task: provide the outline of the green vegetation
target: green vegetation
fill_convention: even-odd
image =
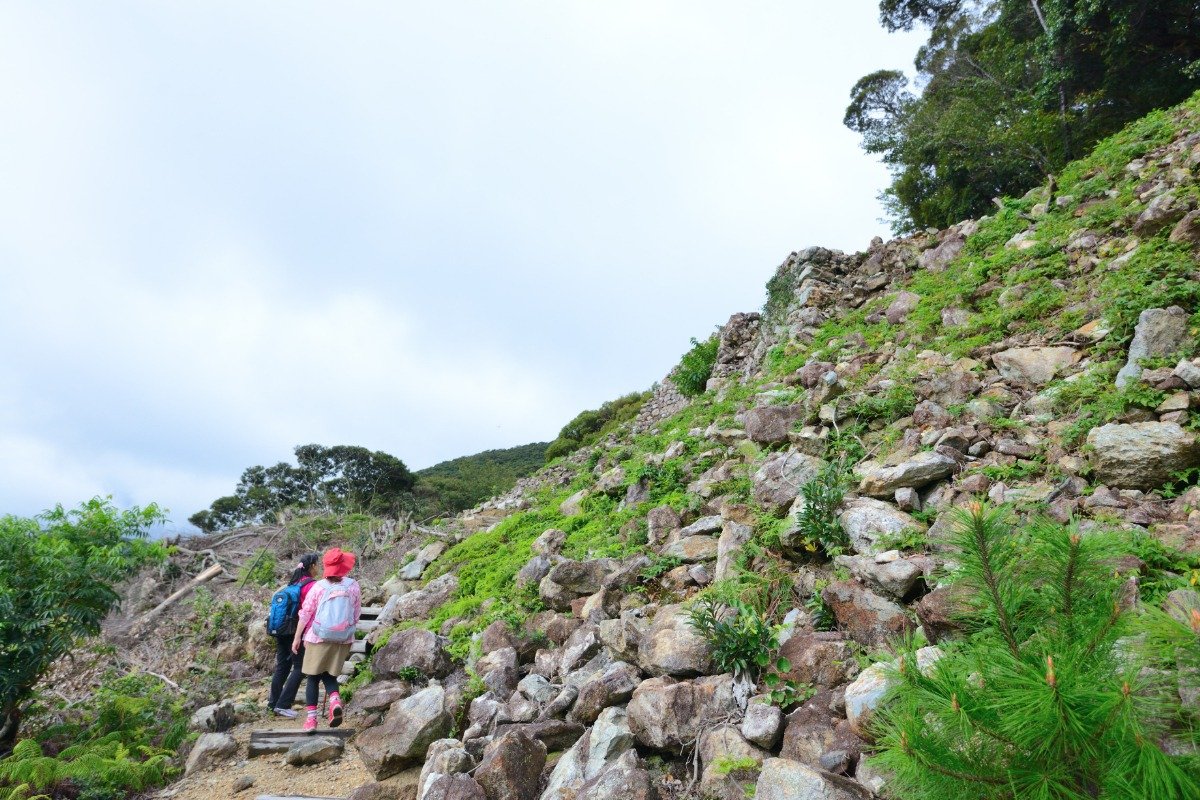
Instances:
[[[930,226],[942,227],[987,213],[994,196],[1019,194],[1087,152],[1097,141],[1150,111],[1182,101],[1193,91],[1200,62],[1192,60],[1200,47],[1200,24],[1190,3],[1177,0],[1148,4],[1131,0],[1079,3],[1066,0],[973,0],[881,0],[881,22],[890,31],[927,27],[931,33],[916,57],[918,97],[901,71],[882,70],[863,77],[853,88],[844,123],[862,136],[865,151],[882,155],[892,172],[892,186],[883,194],[897,230],[908,231]]]
[[[825,467],[818,476],[802,486],[801,491],[805,504],[797,520],[800,540],[807,551],[815,552],[819,547],[827,557],[832,558],[843,553],[849,548],[850,542],[838,519],[838,510],[843,500],[848,479],[844,467],[838,462]]]
[[[877,718],[878,763],[893,774],[889,787],[899,798],[1111,798],[1181,800],[1199,795],[1200,758],[1169,755],[1160,744],[1170,735],[1195,739],[1195,720],[1181,714],[1176,696],[1177,660],[1185,652],[1200,653],[1200,632],[1158,613],[1135,614],[1123,577],[1112,568],[1123,549],[1117,536],[1095,533],[1084,536],[1049,521],[1036,521],[1020,531],[1011,527],[1005,509],[989,510],[977,505],[957,514],[949,542],[959,567],[953,577],[967,604],[961,619],[969,636],[922,674],[911,651],[901,657],[888,702]]]
[[[730,672],[756,680],[761,671],[773,667],[782,672],[788,672],[791,667],[784,659],[772,660],[772,655],[779,647],[777,633],[765,617],[750,605],[737,601],[722,603],[712,596],[700,596],[689,608],[690,624],[712,644],[714,662],[718,672]]]
[[[82,800],[115,800],[162,784],[179,772],[171,760],[188,736],[187,715],[182,703],[157,677],[137,673],[123,676],[109,675],[85,708],[69,711],[67,721],[40,732],[37,737],[18,741],[11,755],[0,763],[0,793],[25,785],[28,791],[52,791],[55,797],[76,797]]]
[[[415,478],[401,460],[386,453],[353,446],[325,447],[311,443],[294,449],[297,467],[282,461],[270,467],[252,466],[243,472],[233,495],[217,498],[208,509],[192,515],[188,520],[205,532],[275,521],[279,512],[287,508],[312,509],[331,513],[364,512],[394,516],[411,505]]]
[[[682,394],[691,398],[705,392],[707,382],[711,376],[719,347],[719,337],[715,333],[703,342],[691,338],[692,348],[684,354],[678,367],[672,375],[671,380]]]
[[[211,646],[224,639],[244,636],[248,628],[249,618],[253,605],[248,602],[237,603],[227,600],[217,600],[209,589],[203,586],[196,589],[191,599],[191,611],[189,622],[191,635],[196,640]]]
[[[516,447],[487,451],[446,461],[416,472],[417,481],[414,491],[416,495],[417,515],[422,518],[451,515],[474,506],[486,499],[504,493],[513,487],[519,478],[532,474],[545,463],[548,443],[536,442]]]
[[[276,581],[277,559],[274,553],[266,548],[262,548],[250,560],[245,563],[239,573],[239,581],[242,585],[249,584],[264,586],[273,586]]]
[[[10,516],[0,517],[0,754],[14,745],[25,704],[40,676],[51,664],[69,652],[80,638],[98,633],[103,619],[120,602],[114,586],[146,564],[165,559],[166,547],[147,540],[148,530],[165,519],[157,505],[120,511],[108,499],[95,498],[68,512],[60,505],[34,519]]]
[[[599,409],[583,411],[562,428],[558,436],[546,449],[545,458],[550,461],[569,454],[581,448],[595,443],[602,437],[622,424],[635,418],[641,407],[649,397],[649,393],[631,393],[611,401],[605,402]]]

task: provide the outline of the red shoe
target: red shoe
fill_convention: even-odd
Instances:
[[[312,735],[316,733],[318,722],[316,712],[311,712],[307,714],[303,727],[304,732],[308,735]]]
[[[335,694],[330,697],[329,724],[332,729],[338,727],[342,724],[343,718],[343,710],[341,701],[339,696]]]

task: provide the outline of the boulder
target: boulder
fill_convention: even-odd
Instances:
[[[285,756],[286,762],[292,766],[309,766],[340,758],[344,750],[344,740],[334,737],[322,737],[318,736],[298,742],[290,747]]]
[[[737,726],[726,723],[708,729],[703,732],[696,749],[702,770],[700,788],[705,797],[741,796],[740,787],[720,766],[720,761],[752,761],[759,764],[770,754],[752,744],[743,737]]]
[[[427,619],[434,610],[449,601],[458,587],[458,578],[452,574],[446,574],[430,582],[422,589],[415,590],[402,595],[396,599],[396,604],[390,611],[386,611],[379,616],[379,628],[383,629],[395,623],[415,619]]]
[[[185,768],[185,776],[212,768],[217,764],[234,757],[238,751],[238,745],[235,739],[230,734],[222,732],[203,733],[193,746],[189,754]]]
[[[454,725],[451,716],[445,709],[445,690],[440,686],[432,686],[393,704],[382,724],[356,734],[355,743],[364,764],[377,780],[382,780],[411,766],[421,764],[431,743],[446,736]]]
[[[693,743],[700,731],[717,720],[727,718],[738,711],[734,695],[732,675],[704,677],[680,682],[668,677],[653,678],[642,682],[634,692],[627,709],[629,727],[638,743],[646,747],[659,750],[678,750]]]
[[[863,472],[859,487],[860,493],[876,497],[893,497],[898,489],[907,488],[920,488],[947,478],[953,474],[957,465],[954,459],[935,451],[926,451],[915,454],[907,460],[892,466],[876,466],[866,468]]]
[[[1153,198],[1133,223],[1133,230],[1139,237],[1148,238],[1164,228],[1181,221],[1188,211],[1186,204],[1173,192],[1168,191],[1160,194]]]
[[[917,259],[918,267],[935,272],[943,271],[949,263],[953,261],[961,252],[965,245],[966,240],[964,236],[956,234],[947,236],[936,246],[921,252]]]
[[[572,746],[584,733],[586,729],[583,725],[572,721],[557,719],[544,719],[532,723],[524,724],[498,725],[494,733],[494,737],[500,737],[513,730],[519,730],[529,737],[538,741],[545,745],[547,752],[553,752],[565,750]]]
[[[811,767],[819,767],[822,754],[835,748],[837,719],[829,709],[827,702],[821,703],[818,695],[787,716],[780,756],[789,759],[803,763]]]
[[[399,677],[405,670],[416,669],[427,678],[444,678],[452,671],[453,665],[445,647],[448,641],[430,631],[420,628],[413,628],[393,633],[387,643],[375,652],[372,659],[372,672],[376,677],[385,679]]]
[[[550,558],[544,555],[536,555],[527,562],[518,572],[515,578],[517,588],[523,588],[530,585],[538,585],[549,573],[552,568],[553,564]]]
[[[769,758],[764,763],[755,789],[754,800],[869,800],[872,796],[870,792],[852,780],[804,765],[798,762],[781,758]]]
[[[1134,335],[1129,347],[1127,363],[1118,373],[1115,384],[1120,388],[1137,379],[1142,374],[1141,359],[1170,356],[1182,349],[1189,339],[1188,322],[1189,316],[1185,310],[1176,305],[1166,309],[1156,308],[1143,310],[1135,327]]]
[[[652,675],[668,675],[683,677],[708,673],[712,668],[712,653],[710,644],[691,624],[689,615],[682,605],[668,605],[660,608],[638,646],[638,661],[643,670]]]
[[[667,545],[662,551],[662,555],[679,559],[685,563],[696,563],[715,559],[718,555],[719,542],[717,537],[705,535],[699,535],[679,538]]]
[[[856,649],[841,632],[833,631],[826,632],[802,631],[789,638],[780,648],[780,656],[788,660],[792,668],[786,676],[802,684],[810,684],[818,688],[834,688],[853,678],[859,672],[855,656]]]
[[[569,591],[579,595],[590,595],[600,590],[604,585],[605,578],[618,566],[612,559],[598,559],[587,561],[578,561],[566,559],[560,562],[552,568],[547,577],[551,581]]]
[[[561,758],[554,767],[548,779],[542,800],[572,800],[585,782],[594,778],[611,765],[634,745],[634,738],[627,724],[626,711],[623,707],[610,707],[601,712],[594,724]]]
[[[570,713],[570,718],[585,724],[592,724],[605,708],[626,703],[642,679],[640,671],[632,664],[618,661],[594,675],[581,685],[576,702]]]
[[[427,785],[423,785],[423,792],[417,800],[487,800],[487,796],[478,782],[468,775],[464,774],[437,774],[432,777]]]
[[[488,800],[532,800],[537,797],[541,774],[546,762],[546,748],[543,743],[532,738],[520,730],[514,730],[494,739],[486,748],[482,759],[473,776],[483,788]]]
[[[711,515],[702,517],[690,524],[682,528],[678,532],[678,537],[687,537],[705,534],[713,534],[721,531],[725,520],[719,515]]]
[[[828,585],[822,592],[822,597],[837,621],[839,629],[846,631],[853,640],[869,647],[878,647],[911,630],[913,626],[902,607],[853,581],[840,581]]]
[[[804,484],[817,477],[826,464],[822,459],[793,450],[769,457],[752,477],[754,499],[760,505],[778,514],[785,512],[795,500]]]
[[[485,686],[501,698],[509,698],[515,690],[520,677],[517,652],[514,647],[505,647],[491,652],[476,661],[475,670],[482,679]]]
[[[750,525],[730,519],[724,522],[721,535],[718,541],[715,580],[723,580],[734,576],[736,560],[742,548],[751,538],[753,534],[753,529]]]
[[[553,699],[559,691],[546,678],[540,675],[531,673],[520,680],[516,690],[526,697],[539,703],[546,703]]]
[[[889,305],[883,314],[889,324],[896,325],[904,321],[908,314],[916,309],[921,299],[920,295],[907,291],[901,291]]]
[[[772,405],[748,409],[743,415],[743,422],[747,436],[753,442],[764,444],[781,444],[788,441],[788,436],[794,424],[806,414],[802,405]]]
[[[205,706],[194,712],[190,719],[190,728],[202,732],[224,732],[236,725],[236,714],[234,704],[229,700],[223,700],[217,703]]]
[[[640,758],[635,750],[630,749],[625,752],[609,767],[583,784],[576,797],[580,800],[655,800],[657,794],[650,773],[642,767]]]
[[[413,692],[413,685],[407,681],[395,680],[375,680],[375,681],[355,691],[349,705],[354,711],[368,713],[385,711],[397,701],[410,696]]]
[[[848,569],[852,575],[882,594],[895,600],[902,601],[910,597],[922,581],[928,559],[921,557],[906,559],[900,558],[877,564],[876,558],[869,556],[837,556],[835,563]]]
[[[1029,347],[1013,348],[996,353],[992,357],[993,362],[1002,377],[1010,383],[1028,387],[1041,387],[1053,380],[1060,372],[1078,362],[1081,356],[1080,352],[1071,347],[1058,346],[1054,347]]]
[[[914,517],[901,511],[889,503],[869,498],[861,498],[849,502],[839,517],[839,522],[850,540],[855,550],[860,553],[873,553],[877,551],[876,542],[885,537],[898,535],[909,530],[925,531],[928,527]]]
[[[559,555],[566,541],[566,533],[558,529],[547,529],[531,544],[531,551],[538,555],[550,556]]]
[[[459,740],[451,738],[436,740],[429,746],[418,782],[417,800],[426,800],[434,782],[441,777],[457,775],[470,772],[476,765],[474,760]],[[478,788],[479,797],[483,796],[482,788]]]
[[[680,527],[681,521],[678,513],[671,506],[661,506],[653,509],[647,514],[647,523],[648,543],[652,546],[656,546],[667,541],[673,532],[677,531]]]
[[[1168,481],[1174,472],[1200,465],[1200,445],[1195,434],[1174,423],[1158,422],[1142,422],[1125,424],[1109,424],[1092,429],[1086,437],[1096,481],[1111,487],[1138,489],[1155,489]]]
[[[559,672],[564,678],[595,655],[601,646],[598,627],[591,623],[585,623],[575,630],[563,645],[559,663]]]
[[[559,509],[560,514],[565,517],[572,517],[581,514],[583,511],[582,505],[587,496],[587,490],[580,490],[570,496],[560,504]]]
[[[750,702],[747,707],[740,729],[742,736],[751,743],[768,750],[773,750],[779,739],[783,726],[783,718],[782,711],[778,707],[765,702]]]
[[[871,715],[885,696],[890,686],[890,670],[895,669],[896,662],[873,664],[863,671],[854,682],[847,687],[845,693],[846,717],[853,732],[867,741],[873,740],[870,728]],[[937,660],[943,655],[939,648],[930,646],[918,650],[916,654],[918,668],[924,674],[929,674]]]

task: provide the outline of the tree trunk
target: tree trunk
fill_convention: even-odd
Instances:
[[[8,757],[16,743],[22,717],[22,713],[19,707],[15,704],[9,708],[5,709],[0,727],[0,758]]]

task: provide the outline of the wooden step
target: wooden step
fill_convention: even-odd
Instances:
[[[379,627],[379,623],[378,620],[371,619],[369,620],[361,618],[356,627],[357,630],[367,632],[373,631]]]
[[[296,743],[313,738],[300,729],[290,729],[288,730],[273,730],[253,731],[251,735],[248,754],[250,758],[263,755],[287,752]],[[322,725],[314,735],[334,738],[347,739],[354,735],[355,730],[347,728],[327,728],[322,719]]]
[[[351,646],[350,653],[353,654],[357,653],[366,654],[369,652],[369,648],[365,639],[358,639],[353,642]]]
[[[381,614],[384,609],[384,606],[369,606],[360,608],[360,618],[376,618]]]

